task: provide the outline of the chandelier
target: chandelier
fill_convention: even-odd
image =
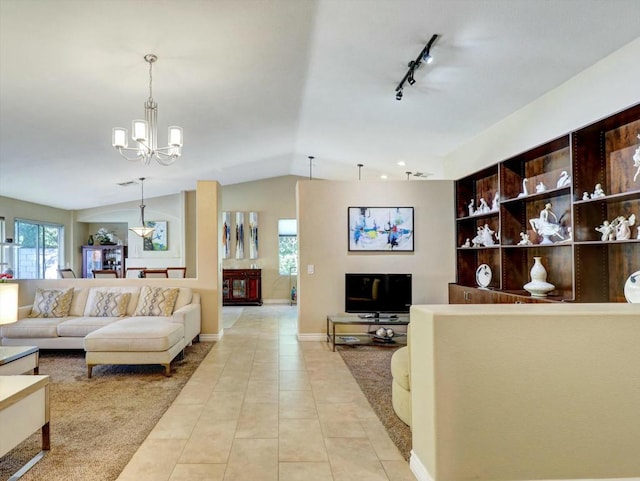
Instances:
[[[144,219],[144,211],[145,207],[144,202],[144,192],[143,183],[145,179],[144,177],[139,178],[141,185],[141,202],[140,206],[141,218],[141,227],[131,227],[130,230],[136,234],[141,237],[149,237],[154,231],[154,229],[146,226]]]
[[[168,147],[157,147],[157,104],[152,97],[152,66],[157,60],[157,56],[153,54],[146,54],[143,59],[149,64],[149,99],[144,103],[145,115],[145,120],[132,120],[132,139],[137,143],[137,147],[128,147],[127,130],[119,127],[112,128],[112,144],[118,151],[122,157],[129,161],[140,161],[147,165],[153,160],[164,166],[172,165],[177,158],[181,156],[183,141],[183,132],[180,126],[168,126]],[[127,156],[126,152],[134,152],[134,157]]]

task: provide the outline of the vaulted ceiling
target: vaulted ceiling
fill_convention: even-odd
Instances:
[[[224,185],[289,174],[309,176],[309,156],[313,156],[313,178],[356,180],[360,162],[364,181],[385,174],[391,179],[405,179],[408,171],[443,178],[443,157],[487,128],[640,36],[640,2],[633,0],[159,0],[0,0],[0,195],[66,209],[78,209],[139,199],[138,187],[122,187],[117,184],[146,176],[145,194],[150,197],[195,189],[196,180],[217,180]],[[148,66],[142,58],[149,52],[159,56],[153,70],[153,95],[159,106],[159,143],[165,143],[167,125],[183,126],[185,142],[182,157],[171,167],[127,162],[111,147],[111,127],[130,127],[130,120],[143,117],[143,104],[148,96]],[[435,62],[416,71],[416,84],[405,87],[402,101],[395,100],[395,87],[433,33],[440,35],[432,50]]]

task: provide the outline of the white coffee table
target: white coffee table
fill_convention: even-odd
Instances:
[[[0,375],[17,375],[24,374],[31,370],[35,374],[39,374],[39,351],[38,347],[32,346],[0,346]]]
[[[13,375],[9,376],[0,376],[0,426],[2,426],[2,436],[0,436],[0,458],[30,436],[40,428],[42,432],[42,450],[15,474],[11,477],[9,481],[17,480],[36,463],[41,459],[50,448],[50,426],[49,387],[50,377],[45,375]]]

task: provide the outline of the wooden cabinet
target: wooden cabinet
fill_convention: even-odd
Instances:
[[[223,269],[223,305],[262,305],[261,280],[261,269]]]
[[[627,277],[640,269],[640,235],[637,228],[640,224],[640,174],[634,179],[637,169],[633,157],[640,145],[640,103],[618,113],[456,181],[456,282],[463,291],[450,287],[450,302],[528,302],[531,298],[522,286],[529,281],[534,257],[541,257],[548,274],[547,280],[556,286],[544,301],[601,302],[625,302],[623,287]],[[621,216],[629,220],[633,214],[636,218],[630,238],[623,240],[601,240],[602,235],[596,228]],[[488,264],[494,273],[487,293],[477,293],[475,275],[476,270],[480,264]],[[535,226],[543,215],[552,215],[554,226],[544,237]],[[598,183],[605,195],[592,197]],[[480,204],[488,206],[479,211]]]
[[[82,246],[82,278],[93,278],[92,270],[115,270],[120,278],[125,277],[127,250],[127,246],[117,245],[90,245]]]

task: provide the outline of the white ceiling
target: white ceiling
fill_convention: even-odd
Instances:
[[[640,36],[640,0],[629,0],[137,0],[0,0],[0,195],[66,209],[79,209],[139,199],[139,187],[121,187],[116,184],[146,176],[145,195],[151,197],[195,189],[197,180],[217,180],[224,185],[289,174],[309,176],[309,155],[314,155],[313,178],[356,180],[362,162],[362,180],[377,179],[384,172],[392,179],[406,179],[405,171],[431,173],[433,178],[443,177],[442,157],[493,124]],[[143,104],[148,95],[148,66],[142,57],[149,52],[159,56],[154,68],[153,95],[159,106],[159,142],[165,144],[167,125],[182,125],[185,138],[183,156],[171,167],[125,162],[111,146],[111,130],[115,125],[130,128],[131,119],[143,117]],[[395,100],[395,87],[406,72],[408,61],[414,59],[434,32],[441,35],[432,50],[436,62],[417,71],[415,85],[405,88],[403,101]]]

